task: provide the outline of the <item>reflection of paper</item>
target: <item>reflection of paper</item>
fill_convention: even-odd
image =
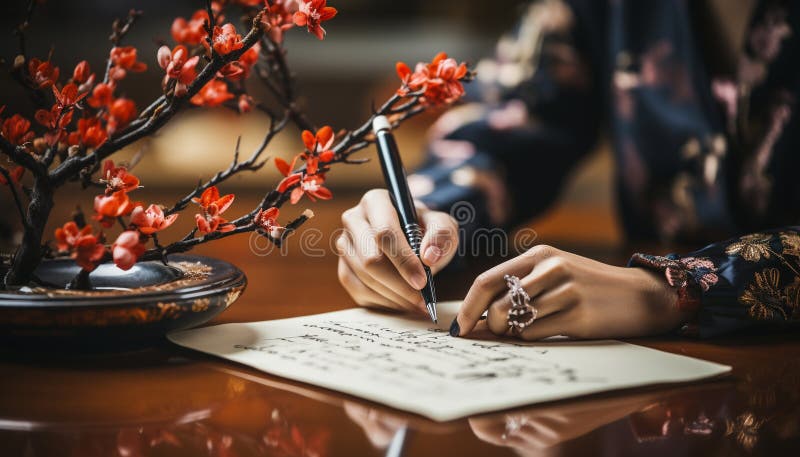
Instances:
[[[177,344],[238,362],[269,373],[339,391],[440,420],[448,420],[473,414],[604,391],[652,384],[692,381],[728,372],[730,367],[614,341],[514,343],[450,337],[442,326],[438,328],[429,322],[358,309],[273,321],[221,325],[174,333],[168,337]],[[439,304],[441,322],[449,324],[458,303],[451,302]]]

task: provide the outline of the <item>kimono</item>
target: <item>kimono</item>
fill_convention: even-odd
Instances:
[[[541,0],[528,6],[515,29],[498,42],[496,55],[477,64],[477,78],[466,96],[471,103],[445,115],[457,120],[430,143],[427,163],[409,179],[417,197],[431,208],[446,211],[466,201],[475,209],[474,227],[511,227],[533,217],[553,201],[567,173],[606,134],[612,139],[618,212],[627,238],[634,242],[657,241],[707,246],[695,252],[665,256],[634,254],[629,265],[659,270],[678,291],[678,306],[697,310],[694,320],[683,326],[684,333],[708,336],[765,323],[782,325],[800,321],[800,226],[800,190],[800,129],[796,108],[800,85],[800,2],[757,0],[729,3],[719,0]]]

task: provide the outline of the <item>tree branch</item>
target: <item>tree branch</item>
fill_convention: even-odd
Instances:
[[[47,176],[47,171],[45,167],[31,155],[30,155],[24,147],[11,144],[5,137],[0,136],[0,152],[6,155],[14,162],[19,165],[24,167],[29,170],[37,176]]]
[[[97,148],[93,153],[85,156],[76,156],[65,161],[49,174],[54,186],[58,187],[83,168],[100,164],[104,159],[121,149],[139,139],[152,134],[159,129],[180,110],[184,104],[210,81],[223,66],[232,61],[236,60],[259,40],[263,32],[259,15],[253,21],[252,28],[243,40],[243,47],[222,56],[215,54],[213,59],[206,65],[197,77],[187,88],[187,92],[184,96],[166,101],[153,110],[153,115],[142,125],[138,128],[108,140]]]

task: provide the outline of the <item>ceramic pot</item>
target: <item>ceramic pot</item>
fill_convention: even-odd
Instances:
[[[209,321],[228,307],[237,299],[246,286],[246,277],[238,268],[226,262],[206,257],[189,255],[170,255],[168,265],[155,261],[137,263],[128,271],[121,270],[112,264],[102,264],[89,276],[93,290],[67,290],[63,287],[78,273],[79,267],[70,259],[44,260],[35,272],[36,279],[43,286],[12,291],[0,291],[0,339],[19,344],[38,346],[44,345],[56,349],[62,346],[100,346],[117,347],[132,344],[137,345],[162,339],[166,332],[194,327]]]

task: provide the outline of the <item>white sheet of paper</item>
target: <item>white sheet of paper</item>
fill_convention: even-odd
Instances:
[[[727,373],[730,367],[617,341],[595,341],[503,342],[450,337],[443,325],[451,322],[459,302],[439,303],[440,327],[423,320],[359,309],[271,321],[219,325],[174,333],[168,339],[180,345],[247,365],[268,373],[342,392],[442,421],[454,419],[475,414],[605,391],[655,384],[694,381]]]

